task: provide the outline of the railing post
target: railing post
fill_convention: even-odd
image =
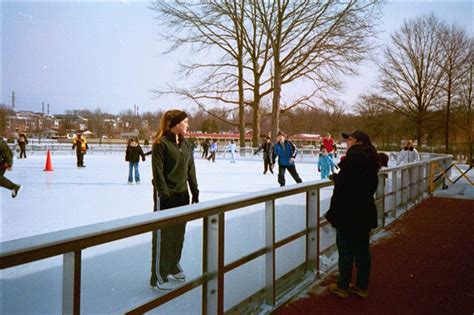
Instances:
[[[63,255],[63,291],[62,314],[80,314],[81,281],[81,251],[77,251],[75,252],[70,252]]]
[[[203,284],[202,301],[202,314],[209,315],[218,314],[220,315],[224,313],[224,228],[224,213],[220,213],[204,218],[203,237],[203,273],[208,273],[207,281]]]
[[[275,200],[270,200],[265,202],[265,245],[266,249],[265,260],[265,303],[269,305],[274,306],[276,302],[276,283],[275,278],[276,274],[275,263],[275,207]]]
[[[376,191],[376,196],[377,204],[376,202],[377,207],[378,217],[381,218],[382,227],[386,226],[385,225],[385,174],[379,172],[378,177],[378,185]]]
[[[392,182],[393,202],[392,217],[395,218],[396,218],[396,214],[398,206],[397,202],[398,186],[398,172],[399,171],[395,170],[393,171],[392,172]]]
[[[401,171],[401,188],[400,186],[401,192],[401,205],[405,207],[405,210],[409,209],[408,208],[408,183],[409,182],[408,177],[408,172],[407,168],[402,168]]]
[[[319,220],[320,214],[320,190],[319,189],[315,190],[309,191],[306,194],[306,227],[308,231],[306,238],[306,270],[316,269],[318,276],[320,271],[320,264],[319,260],[320,252]]]

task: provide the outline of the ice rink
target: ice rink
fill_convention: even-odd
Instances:
[[[2,223],[1,241],[5,241],[151,212],[153,208],[150,159],[140,163],[141,185],[128,185],[128,163],[124,161],[124,154],[100,155],[85,155],[86,168],[77,168],[74,155],[52,155],[53,172],[44,172],[45,156],[39,154],[24,160],[15,160],[13,171],[5,173],[7,177],[23,186],[17,198],[11,198],[9,190],[1,189]],[[151,255],[151,233],[142,235],[83,250],[81,311],[85,314],[103,314],[122,313],[160,293],[150,289],[148,285]],[[2,291],[2,314],[61,314],[62,278],[62,257],[54,257],[1,271]],[[240,194],[279,187],[276,173],[263,175],[263,163],[260,156],[241,158],[234,165],[228,158],[218,157],[215,163],[201,159],[196,153],[196,165],[201,201],[208,201]],[[226,243],[225,262],[230,262],[264,245],[264,204],[259,204],[226,214],[225,239]],[[225,275],[225,307],[229,308],[242,300],[250,292],[258,291],[264,285],[264,268],[263,259],[259,258]],[[276,238],[280,239],[305,226],[305,193],[276,200]],[[181,264],[189,279],[199,275],[202,269],[202,220],[187,223],[184,249]],[[155,314],[195,314],[200,312],[201,288],[197,288],[186,295],[159,308]],[[305,244],[302,238],[286,246],[277,252],[277,257],[285,257],[277,266],[277,274],[283,274],[304,260]],[[296,166],[303,181],[316,180],[320,178],[315,161],[304,163],[298,160]],[[324,212],[327,208],[332,188],[325,188],[321,195]],[[287,172],[287,185],[293,185],[294,181]]]

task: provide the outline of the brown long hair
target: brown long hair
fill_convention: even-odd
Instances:
[[[170,129],[170,124],[173,118],[174,118],[179,115],[182,111],[177,109],[172,109],[167,111],[162,115],[159,127],[156,133],[156,135],[154,139],[154,143],[160,143],[161,140],[165,132]]]

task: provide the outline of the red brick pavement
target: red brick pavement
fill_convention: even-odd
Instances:
[[[474,200],[467,200],[436,198],[429,198],[387,229],[390,236],[378,241],[371,246],[372,266],[368,298],[364,299],[351,295],[345,300],[327,292],[326,287],[321,294],[321,287],[311,289],[308,297],[295,300],[281,307],[274,313],[279,315],[294,314],[458,314],[474,315]],[[326,286],[335,280],[335,274],[331,274],[321,285]]]

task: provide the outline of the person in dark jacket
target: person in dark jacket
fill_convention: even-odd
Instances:
[[[7,178],[4,175],[7,170],[11,171],[13,163],[13,154],[11,150],[8,146],[6,142],[0,137],[0,186],[5,188],[11,190],[12,199],[16,197],[21,188],[21,185],[18,185],[12,182]]]
[[[337,282],[329,285],[329,291],[343,297],[347,297],[350,291],[362,297],[367,297],[371,262],[369,246],[369,235],[372,228],[377,228],[377,211],[374,200],[374,196],[378,183],[377,173],[380,168],[378,153],[372,144],[368,135],[359,130],[349,133],[342,133],[343,138],[347,141],[347,152],[344,160],[339,163],[340,172],[332,177],[335,183],[329,210],[326,214],[326,218],[336,230],[336,243],[339,255],[338,265],[339,275]],[[355,285],[350,286],[354,260],[357,271],[357,280]]]
[[[84,162],[84,156],[87,152],[88,148],[87,140],[83,137],[82,133],[79,132],[74,138],[73,140],[73,144],[72,149],[76,149],[77,165],[77,167],[85,167]]]
[[[158,211],[186,205],[190,203],[189,189],[192,195],[191,203],[199,203],[199,194],[194,161],[192,144],[184,137],[187,132],[188,124],[187,114],[180,110],[169,110],[163,114],[159,129],[152,148],[152,164],[154,195],[154,211]],[[179,263],[184,242],[186,224],[180,224],[152,232],[152,263],[150,285],[163,290],[171,290],[174,286],[173,281],[185,281],[185,276]]]
[[[263,174],[266,174],[268,170],[273,174],[272,156],[274,147],[272,143],[271,142],[270,137],[267,136],[265,142],[263,143],[255,150],[253,154],[255,155],[259,152],[263,150],[263,154],[264,168]]]
[[[133,183],[133,171],[135,174],[135,180],[136,184],[140,184],[139,162],[141,157],[143,162],[145,159],[145,155],[139,143],[138,139],[129,139],[128,144],[126,150],[125,159],[129,164],[129,168],[128,183],[131,184]]]
[[[283,132],[279,131],[277,135],[277,142],[274,146],[272,157],[272,165],[274,165],[277,157],[278,157],[279,170],[278,177],[278,181],[281,187],[285,186],[285,171],[288,170],[291,175],[296,182],[297,183],[301,183],[302,181],[298,174],[296,170],[295,163],[295,159],[297,154],[297,150],[295,145],[289,140],[285,140],[285,136]]]
[[[209,151],[210,146],[210,142],[209,139],[205,139],[205,141],[203,141],[201,145],[202,147],[203,152],[202,153],[202,158],[206,158],[207,159]]]
[[[25,134],[24,133],[20,133],[18,138],[17,141],[20,148],[20,154],[19,158],[27,158],[26,153],[26,145],[28,144],[28,140]]]

